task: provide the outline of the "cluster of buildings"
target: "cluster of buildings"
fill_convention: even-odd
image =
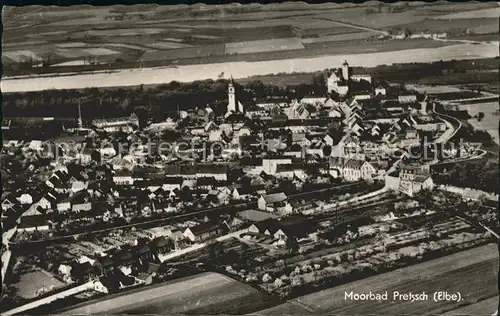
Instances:
[[[281,181],[290,180],[299,190],[304,182],[332,183],[333,179],[351,182],[380,178],[394,159],[390,156],[397,150],[418,142],[421,132],[431,132],[438,135],[446,130],[446,124],[427,114],[427,100],[420,100],[416,93],[408,92],[394,96],[390,86],[373,86],[370,76],[354,76],[346,61],[341,69],[337,69],[327,80],[327,91],[343,95],[352,94],[349,98],[308,97],[290,102],[279,99],[271,99],[246,109],[239,100],[233,80],[229,83],[227,113],[221,118],[216,117],[211,108],[185,112],[180,116],[139,129],[139,121],[136,115],[120,118],[94,120],[85,139],[85,150],[73,152],[61,150],[56,161],[39,159],[36,154],[42,150],[44,142],[35,140],[24,144],[15,141],[5,148],[11,158],[21,155],[34,179],[42,180],[43,188],[15,188],[13,194],[2,196],[2,207],[5,211],[16,208],[23,214],[19,228],[26,231],[47,229],[46,220],[35,225],[35,221],[27,220],[27,215],[48,217],[52,212],[64,217],[68,214],[87,214],[72,217],[76,223],[92,217],[107,222],[116,217],[128,220],[157,212],[176,212],[179,206],[191,203],[194,198],[199,205],[224,205],[237,200],[259,200],[259,209],[284,214],[293,213],[293,207],[276,191]],[[178,140],[170,142],[175,154],[147,151],[153,138],[153,147],[161,141],[159,135],[176,130],[187,121]],[[120,153],[118,141],[109,136],[119,131],[127,133],[127,141],[143,144],[133,152]],[[353,86],[361,81],[371,88],[360,92]],[[179,141],[195,145],[182,148],[175,144]],[[209,147],[215,144],[221,145],[219,151]],[[104,140],[111,146],[102,147]]]
[[[362,82],[365,82],[365,88],[367,84],[372,85],[372,80],[371,76],[367,74],[353,75],[352,73],[352,69],[346,61],[345,61],[340,69],[335,69],[327,79],[327,92],[330,93],[334,92],[340,96],[346,96],[354,84]],[[384,91],[383,87],[377,87],[377,93],[383,93]]]
[[[386,186],[393,189],[404,193],[410,196],[413,196],[419,192],[423,190],[432,190],[434,187],[434,182],[431,177],[429,169],[420,165],[414,164],[401,164],[400,169],[386,175],[385,180]]]
[[[73,234],[99,228],[103,229],[177,215],[194,214],[202,210],[242,207],[248,209],[233,216],[219,211],[216,216],[197,217],[177,221],[167,233],[154,234],[105,247],[105,251],[92,251],[61,260],[58,271],[63,277],[80,281],[113,275],[119,280],[117,287],[133,284],[141,273],[150,272],[167,253],[210,240],[251,223],[249,234],[263,235],[285,244],[294,239],[307,237],[317,229],[313,224],[295,220],[277,220],[281,217],[288,218],[303,208],[288,193],[290,187],[297,193],[306,188],[328,188],[341,183],[370,182],[383,179],[388,187],[411,196],[434,185],[428,169],[409,164],[395,153],[420,143],[423,134],[436,138],[448,129],[444,122],[429,114],[429,101],[411,90],[395,94],[390,86],[377,86],[369,75],[352,75],[352,70],[346,62],[329,76],[326,86],[328,96],[313,96],[291,101],[275,98],[244,106],[239,100],[234,81],[229,82],[227,110],[223,116],[217,116],[211,107],[182,112],[162,122],[140,127],[138,116],[93,120],[91,128],[83,128],[81,121],[74,133],[87,132],[77,140],[85,145],[83,151],[57,147],[47,158],[41,155],[49,141],[33,140],[28,142],[12,139],[4,145],[2,176],[4,190],[1,199],[3,229],[16,231],[18,241]],[[121,142],[140,144],[134,151],[120,151]],[[253,212],[266,220],[251,220],[242,213]],[[159,150],[163,142],[169,145],[166,153]]]

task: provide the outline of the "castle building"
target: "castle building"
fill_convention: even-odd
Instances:
[[[371,76],[366,74],[360,75],[352,75],[352,69],[349,65],[347,61],[344,61],[341,68],[336,68],[327,80],[327,93],[335,92],[341,96],[345,96],[349,91],[349,84],[353,82],[368,81],[371,85],[372,81]]]

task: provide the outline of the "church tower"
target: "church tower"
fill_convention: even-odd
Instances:
[[[233,112],[237,112],[236,103],[236,99],[234,83],[232,76],[229,84],[228,91],[228,102],[227,111],[228,113],[232,111]]]
[[[342,66],[342,75],[344,80],[348,81],[350,78],[349,69],[349,65],[346,60],[345,60]]]

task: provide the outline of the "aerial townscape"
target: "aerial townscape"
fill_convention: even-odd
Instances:
[[[1,315],[85,314],[228,315],[378,314],[491,315],[498,311],[499,232],[498,203],[499,106],[498,7],[487,3],[373,4],[354,5],[289,3],[265,5],[85,7],[11,7],[4,11],[5,34],[1,168],[2,288]],[[334,57],[303,70],[272,71],[272,61],[293,60],[317,60],[330,55]],[[265,31],[284,32],[286,20],[302,50],[292,47],[290,35],[268,39]],[[230,26],[235,20],[244,27],[235,31],[213,19],[220,10]],[[41,36],[26,41],[13,33],[24,29]],[[384,54],[399,52],[409,60],[386,61]],[[46,32],[52,23],[68,26],[66,31]],[[34,47],[60,47],[50,56]],[[135,53],[131,43],[155,49]],[[335,25],[337,11],[349,18]],[[281,45],[285,58],[271,53]],[[221,56],[215,47],[221,43],[226,48]],[[480,46],[482,50],[464,57],[464,51],[472,51]],[[374,23],[364,25],[355,13]],[[414,28],[420,23],[428,23],[428,29]],[[256,27],[261,18],[270,23]]]

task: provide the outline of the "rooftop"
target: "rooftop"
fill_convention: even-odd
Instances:
[[[266,203],[276,203],[281,202],[286,200],[287,198],[286,194],[282,192],[278,192],[280,193],[276,193],[262,196],[264,199]]]

